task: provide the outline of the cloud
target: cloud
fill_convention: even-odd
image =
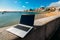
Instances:
[[[54,2],[49,5],[48,7],[55,6],[56,7],[60,7],[60,1],[56,2]]]
[[[24,8],[27,7],[23,5],[22,7]]]
[[[42,4],[40,7],[44,7]]]
[[[30,2],[25,2],[27,4]]]
[[[17,3],[17,1],[14,1],[14,3]]]

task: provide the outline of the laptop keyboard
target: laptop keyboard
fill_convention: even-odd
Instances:
[[[18,25],[14,27],[20,29],[22,30],[27,31],[30,29],[30,28],[19,25]]]

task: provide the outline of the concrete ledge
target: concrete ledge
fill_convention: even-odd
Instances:
[[[34,25],[36,25],[37,27],[37,25],[41,26],[57,18],[60,17],[60,15],[54,15],[56,16],[52,16],[43,18],[37,19],[34,21]]]

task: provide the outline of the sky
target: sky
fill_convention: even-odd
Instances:
[[[60,6],[60,0],[0,0],[0,11],[17,11],[26,10],[31,8],[34,9],[42,7],[52,6],[52,5],[56,6],[57,2]]]

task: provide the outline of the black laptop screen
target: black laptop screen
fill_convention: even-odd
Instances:
[[[21,18],[20,23],[23,24],[31,26],[33,26],[34,22],[34,16],[36,15],[22,15]]]

